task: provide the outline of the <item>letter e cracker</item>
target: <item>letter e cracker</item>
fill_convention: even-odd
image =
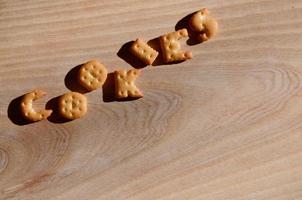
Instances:
[[[181,51],[181,46],[179,41],[180,39],[188,36],[188,34],[187,29],[182,29],[177,31],[169,33],[160,37],[160,43],[162,51],[163,56],[163,60],[167,63],[186,60],[192,58],[192,52],[188,51]]]

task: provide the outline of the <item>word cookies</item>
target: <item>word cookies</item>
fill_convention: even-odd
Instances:
[[[193,57],[192,52],[188,51],[183,51],[181,48],[180,39],[188,37],[193,37],[196,41],[201,42],[207,41],[216,35],[218,28],[217,21],[209,15],[209,11],[205,8],[191,15],[191,17],[188,21],[187,26],[191,34],[189,35],[188,30],[185,28],[165,34],[159,37],[161,52],[157,51],[147,44],[143,39],[139,38],[134,41],[128,50],[138,59],[147,65],[151,65],[159,55],[161,55],[165,63],[170,63],[184,61]],[[96,60],[91,60],[82,65],[81,66],[77,74],[76,81],[89,92],[97,89],[103,86],[107,78],[108,73],[106,68],[103,64]],[[68,120],[72,120],[83,117],[87,112],[88,108],[86,95],[75,92],[67,92],[58,98],[57,110],[60,116]],[[129,98],[127,97],[138,98],[144,97],[142,91],[136,86],[135,81],[139,76],[141,71],[137,69],[125,70],[121,69],[114,72],[115,88],[111,88],[115,91],[115,97],[118,99]],[[21,114],[25,119],[33,122],[45,119],[52,115],[53,110],[47,109],[36,111],[33,106],[34,101],[46,95],[45,91],[38,89],[36,89],[24,95],[21,100],[20,107]]]

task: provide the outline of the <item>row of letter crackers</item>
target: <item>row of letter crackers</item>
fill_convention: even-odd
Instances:
[[[190,30],[193,34],[189,35],[187,29],[181,29],[159,37],[162,56],[165,63],[170,63],[187,60],[192,58],[192,53],[189,51],[182,51],[179,39],[187,37],[194,37],[195,40],[202,42],[214,37],[218,29],[218,25],[216,20],[210,16],[208,10],[205,8],[194,13],[188,21]],[[101,87],[105,82],[107,78],[107,70],[104,65],[96,60],[91,60],[80,67],[77,78],[77,82],[89,91],[95,90]],[[58,104],[58,111],[61,116],[68,120],[78,119],[87,113],[87,99],[85,95],[75,92],[69,92],[59,97]],[[135,80],[140,75],[140,70],[136,69],[132,69],[130,70],[118,70],[114,72],[115,84],[115,94],[116,98],[121,99],[130,97],[135,98],[139,98],[143,97],[143,94],[135,84]],[[53,110],[46,109],[37,111],[33,108],[33,102],[47,94],[44,91],[37,89],[24,95],[21,101],[21,112],[24,118],[30,121],[39,121],[43,119],[47,119],[53,112]],[[132,44],[129,51],[140,60],[147,65],[151,65],[159,55],[159,52],[154,49],[141,39],[136,39]]]

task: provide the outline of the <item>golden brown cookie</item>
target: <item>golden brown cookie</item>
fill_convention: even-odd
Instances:
[[[33,107],[33,101],[37,100],[37,99],[41,98],[47,94],[43,91],[38,89],[24,95],[22,98],[21,103],[21,112],[25,119],[29,120],[30,121],[39,121],[43,119],[45,119],[51,115],[52,111],[53,110],[45,110],[35,111],[35,109]]]
[[[96,60],[92,60],[84,64],[80,67],[78,76],[79,82],[79,83],[89,91],[91,91],[97,89],[102,86],[107,78],[107,70],[104,65],[103,65]]]
[[[177,31],[169,33],[160,37],[160,41],[163,57],[163,58],[166,63],[180,61],[181,61],[193,58],[192,57],[192,53],[189,51],[181,51],[181,46],[179,41],[180,39],[188,36],[188,34],[187,29],[182,29]]]
[[[58,109],[61,116],[67,119],[71,120],[79,118],[83,116],[87,113],[87,97],[82,94],[75,92],[68,92],[61,96],[59,99],[58,105],[59,107]]]
[[[208,9],[205,8],[201,10],[192,15],[192,16],[189,21],[189,25],[192,30],[197,33],[197,37],[196,39],[200,42],[206,41],[215,36],[218,30],[218,24],[216,20],[210,16],[209,17],[209,13]]]
[[[132,69],[128,71],[126,70],[121,70],[115,71],[115,87],[116,97],[118,98],[122,98],[131,97],[138,98],[143,97],[143,94],[142,93],[135,84],[135,81],[138,76],[139,76],[140,72],[140,71],[136,69]]]
[[[146,43],[141,39],[139,38],[134,42],[130,48],[131,53],[135,55],[137,57],[143,62],[147,65],[151,65],[154,61],[158,55],[158,52],[152,48]]]

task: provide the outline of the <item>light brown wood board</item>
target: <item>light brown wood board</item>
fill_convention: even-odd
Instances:
[[[145,0],[93,0],[0,0],[0,200],[205,200],[294,200],[302,199],[302,0],[296,0]],[[14,100],[32,89],[39,88],[47,91],[47,96],[34,105],[41,108],[51,99],[69,91],[66,76],[73,68],[91,59],[99,59],[107,68],[109,72],[119,69],[129,69],[134,68],[118,54],[122,46],[140,36],[147,41],[174,30],[176,25],[182,18],[206,6],[219,23],[219,34],[213,40],[197,45],[188,45],[184,42],[181,48],[193,51],[193,59],[178,64],[150,66],[143,68],[137,84],[144,94],[143,98],[133,101],[119,102],[104,98],[104,94],[111,91],[109,87],[88,93],[89,111],[84,118],[64,123],[58,123],[46,120],[37,123],[20,125],[14,116]]]

